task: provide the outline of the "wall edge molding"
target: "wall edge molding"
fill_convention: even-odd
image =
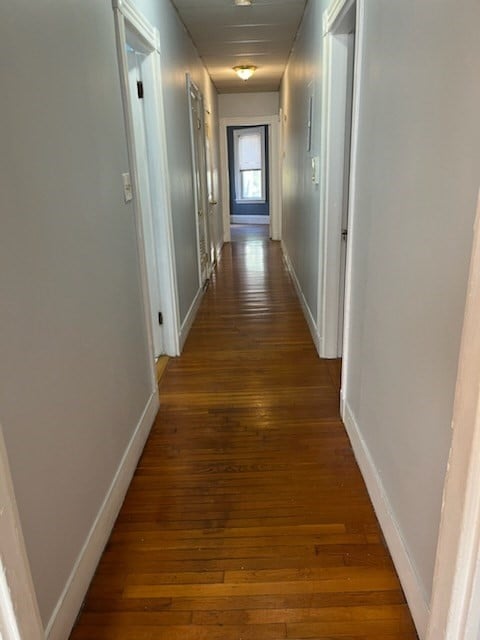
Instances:
[[[372,503],[395,566],[420,639],[425,638],[430,612],[427,596],[416,571],[411,557],[402,535],[400,527],[375,464],[349,403],[342,394],[341,401],[342,417],[358,464],[365,482]]]
[[[159,398],[157,390],[150,397],[121,460],[114,477],[75,563],[61,595],[46,627],[45,636],[46,640],[64,640],[68,637],[75,622],[83,601],[120,509],[159,408]]]
[[[182,351],[191,328],[195,319],[198,309],[203,298],[204,288],[199,288],[182,324],[180,330],[179,340],[180,342],[180,352]]]
[[[321,337],[316,326],[314,318],[306,300],[299,282],[292,264],[290,260],[283,241],[281,242],[283,257],[284,261],[293,283],[298,298],[305,318],[311,334],[317,353],[320,351]]]

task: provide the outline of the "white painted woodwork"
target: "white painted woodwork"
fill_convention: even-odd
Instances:
[[[145,74],[142,68],[147,66],[146,55],[141,44],[137,44],[134,34],[127,29],[127,44],[128,82],[129,96],[132,119],[133,144],[135,156],[135,167],[137,174],[136,184],[138,190],[136,195],[141,221],[141,242],[144,253],[146,276],[148,288],[148,302],[152,335],[153,351],[152,355],[154,359],[164,353],[163,334],[162,326],[158,323],[158,313],[163,310],[160,294],[159,269],[157,255],[158,251],[155,241],[151,185],[153,181],[149,164],[149,153],[147,145],[148,134],[144,106],[144,101],[153,99],[147,90],[144,94],[144,99],[139,99],[137,93],[137,82],[143,83]]]
[[[189,36],[170,1],[135,0],[135,5],[151,24],[158,28],[161,47],[162,81],[166,129],[168,169],[170,178],[169,185],[174,244],[175,264],[178,291],[179,319],[180,327],[185,326],[185,321],[199,290],[196,219],[194,215],[194,184],[192,178],[192,169],[188,98],[185,78],[187,72],[203,95],[205,112],[208,112],[209,131],[212,149],[212,176],[217,203],[210,216],[217,256],[223,243],[223,228],[221,195],[219,187],[218,116],[216,91]]]
[[[187,74],[187,92],[190,110],[190,127],[192,160],[191,165],[192,177],[194,185],[194,205],[193,214],[196,218],[197,230],[197,250],[200,288],[204,286],[210,274],[211,268],[211,255],[209,249],[210,243],[208,225],[209,208],[206,160],[206,143],[203,98],[199,89],[191,80]]]
[[[278,116],[240,116],[236,117],[220,118],[220,151],[221,185],[223,208],[223,218],[224,242],[230,241],[230,223],[231,219],[230,210],[228,160],[227,126],[254,126],[267,125],[269,133],[269,171],[270,237],[274,240],[281,240],[281,213],[282,205],[280,188],[281,184],[280,171],[280,129]]]
[[[178,287],[174,255],[175,251],[173,239],[169,171],[166,144],[165,119],[163,100],[159,34],[129,0],[114,0],[114,5],[117,9],[117,46],[122,85],[127,137],[134,190],[138,249],[142,268],[142,280],[145,291],[145,298],[148,302],[146,322],[153,355],[157,356],[163,353],[173,356],[180,354],[179,340]],[[138,99],[137,84],[139,79],[143,84],[143,98]],[[159,312],[163,318],[163,326],[159,322]],[[154,374],[152,386],[156,386]]]
[[[78,615],[96,569],[109,538],[112,529],[124,499],[159,408],[159,400],[158,393],[152,393],[142,413],[113,476],[94,520],[90,528],[69,575],[45,630],[45,640],[64,640],[68,638]]]
[[[322,155],[320,163],[321,179],[321,192],[320,213],[321,225],[319,242],[321,246],[319,272],[324,275],[319,281],[317,317],[322,338],[319,351],[321,357],[333,358],[342,356],[346,250],[347,239],[342,236],[344,230],[348,235],[348,214],[350,166],[350,144],[352,117],[353,84],[356,2],[338,3],[324,14],[324,23],[330,26],[323,36],[323,65],[324,69],[322,105]],[[329,18],[333,10],[337,16],[336,21]]]

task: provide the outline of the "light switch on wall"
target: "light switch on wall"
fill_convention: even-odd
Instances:
[[[131,173],[127,172],[122,174],[123,189],[124,193],[124,198],[126,203],[131,201],[133,198],[132,187],[130,174]]]

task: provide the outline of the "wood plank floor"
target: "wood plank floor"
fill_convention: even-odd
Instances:
[[[417,638],[403,594],[339,416],[339,362],[318,359],[277,243],[267,240],[268,227],[235,227],[231,244],[226,246],[181,358],[170,360],[160,385],[162,406],[111,537],[93,581],[71,640],[277,640],[281,639],[412,640]]]

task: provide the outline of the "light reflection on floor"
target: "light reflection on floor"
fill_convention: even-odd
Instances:
[[[250,275],[258,276],[261,274],[266,275],[267,270],[266,257],[266,245],[269,241],[269,225],[231,225],[231,239],[235,246],[233,248],[236,255],[242,256],[247,276]]]

